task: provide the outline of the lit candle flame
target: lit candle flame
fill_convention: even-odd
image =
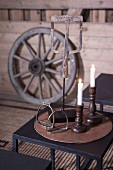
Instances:
[[[79,83],[82,83],[82,79],[79,79]]]

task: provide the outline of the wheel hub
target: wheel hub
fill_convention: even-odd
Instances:
[[[31,60],[29,64],[29,69],[32,74],[40,76],[38,75],[42,75],[45,69],[45,66],[44,61],[39,58],[37,58],[32,60]]]

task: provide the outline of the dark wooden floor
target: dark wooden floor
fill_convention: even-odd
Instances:
[[[31,104],[24,103],[20,102],[16,102],[12,101],[0,100],[0,148],[3,149],[11,151],[12,149],[12,135],[14,131],[15,131],[30,119],[36,114],[38,107]],[[73,170],[77,169],[75,167],[76,157],[75,155],[60,151],[56,150],[56,155],[55,162],[56,170]],[[25,143],[24,142],[19,144],[19,152],[36,157],[40,157],[46,159],[50,159],[50,151],[48,148],[40,146],[34,145],[35,144]],[[108,170],[106,169],[113,170],[113,146],[112,144],[110,148],[108,151],[105,156],[103,160],[103,169]],[[94,170],[96,166],[96,161],[94,160],[88,169],[90,170]],[[81,165],[84,161],[84,158],[81,158]]]

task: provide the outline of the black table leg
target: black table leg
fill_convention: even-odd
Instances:
[[[97,161],[97,170],[102,170],[102,161],[103,160],[99,159]]]
[[[76,155],[76,170],[80,170],[80,156]]]
[[[103,104],[100,104],[100,111],[103,112]]]
[[[52,170],[55,170],[55,149],[51,149],[51,158],[52,164],[51,167],[52,165]]]
[[[18,140],[13,137],[13,151],[18,152]]]

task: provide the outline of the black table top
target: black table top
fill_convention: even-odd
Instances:
[[[102,73],[96,78],[95,82],[96,80],[96,103],[109,105],[113,105],[113,74],[110,74]],[[87,101],[85,102],[89,101],[89,86],[88,86],[84,89],[83,94],[83,101]]]
[[[39,134],[35,131],[34,126],[35,117],[34,117],[23,126],[19,129],[13,134],[13,138],[16,139],[29,142],[36,144],[43,145],[50,148],[61,150],[75,154],[82,156],[89,156],[96,159],[97,158],[102,158],[107,150],[111,144],[113,140],[113,128],[112,130],[107,136],[96,141],[91,142],[83,144],[79,144],[73,143],[75,144],[68,143],[58,142],[47,139]],[[112,121],[113,123],[113,114],[111,114],[109,113],[110,118]]]

